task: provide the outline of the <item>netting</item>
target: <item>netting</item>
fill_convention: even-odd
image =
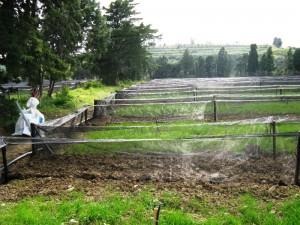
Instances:
[[[55,175],[65,176],[94,177],[92,178],[120,180],[125,182],[140,181],[176,182],[174,181],[219,183],[230,182],[249,182],[275,184],[281,183],[290,184],[294,182],[296,162],[295,157],[297,146],[299,123],[293,122],[287,122],[277,123],[275,133],[270,123],[249,123],[201,124],[187,121],[179,124],[140,124],[136,126],[130,126],[126,123],[109,125],[104,127],[96,127],[83,133],[75,128],[68,130],[68,138],[49,137],[45,138],[5,138],[6,142],[10,144],[8,151],[13,153],[14,146],[25,145],[29,147],[49,144],[55,150],[56,158],[37,158],[38,162],[31,164],[29,169],[26,164],[17,164],[18,173],[33,176],[51,176]],[[54,136],[61,136],[59,132],[66,133],[58,130]]]
[[[214,121],[248,119],[260,117],[275,116],[289,116],[294,118],[298,118],[300,114],[299,100],[291,98],[291,99],[281,97],[280,99],[264,97],[264,98],[251,97],[249,98],[231,100],[195,101],[186,102],[187,99],[171,99],[155,100],[151,102],[142,103],[138,102],[132,102],[128,101],[120,103],[107,105],[95,105],[96,110],[100,112],[99,117],[105,118],[112,122],[128,120],[132,120],[151,121],[155,120],[159,121],[179,119],[188,119]]]
[[[9,145],[9,149],[13,149],[15,145],[37,146],[50,145],[59,157],[48,163],[55,165],[59,168],[58,175],[64,172],[71,175],[88,171],[92,171],[94,176],[106,176],[115,178],[114,174],[117,170],[119,174],[118,179],[140,179],[165,181],[184,180],[182,181],[198,180],[214,182],[240,182],[238,181],[277,183],[281,181],[287,184],[292,183],[295,175],[295,154],[299,146],[300,110],[299,104],[300,96],[300,78],[264,78],[212,79],[156,80],[129,88],[118,93],[115,98],[104,102],[95,102],[95,106],[85,107],[86,113],[78,112],[81,116],[65,124],[61,119],[40,128],[48,133],[44,138],[2,137]],[[51,173],[47,171],[40,171],[46,168],[57,169],[47,165],[39,168],[33,167],[34,171]],[[85,123],[81,122],[85,115],[93,119]],[[65,159],[69,165],[61,165]],[[73,169],[68,170],[70,163]]]
[[[255,146],[265,152],[273,153],[274,136],[276,139],[276,152],[294,152],[298,135],[300,124],[298,121],[285,121],[275,123],[267,119],[264,121],[248,120],[242,121],[218,123],[199,123],[191,121],[185,121],[159,124],[155,123],[140,123],[133,126],[128,123],[121,123],[111,124],[107,126],[91,127],[57,128],[56,131],[44,138],[5,137],[5,140],[10,144],[83,144],[86,148],[90,142],[92,146],[96,146],[100,152],[102,148],[112,150],[111,146],[116,145],[120,151],[125,151],[138,150],[144,152],[194,152],[208,150],[243,152],[250,146]],[[65,138],[61,135],[66,133]]]

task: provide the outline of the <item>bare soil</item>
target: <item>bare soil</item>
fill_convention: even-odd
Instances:
[[[19,162],[11,168],[10,176],[12,180],[8,184],[0,186],[0,201],[13,201],[36,195],[59,195],[64,192],[78,190],[93,198],[98,198],[108,188],[122,192],[134,192],[151,187],[154,191],[176,191],[184,195],[216,199],[221,197],[226,198],[244,193],[249,193],[263,198],[270,199],[286,198],[299,192],[299,188],[293,185],[295,162],[294,156],[281,155],[274,161],[271,156],[249,151],[244,155],[228,152],[205,152],[182,155],[183,154],[162,154],[150,153],[146,154],[132,153],[105,154],[99,155],[69,155],[59,154],[52,156],[41,155],[25,159]]]

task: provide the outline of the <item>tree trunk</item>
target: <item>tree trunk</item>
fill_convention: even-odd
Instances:
[[[43,95],[43,85],[44,77],[42,69],[42,67],[40,67],[39,72],[40,79],[39,86],[39,98],[41,99]]]
[[[48,95],[49,97],[53,97],[52,96],[54,89],[55,81],[50,78],[50,82],[49,86]]]
[[[43,95],[43,82],[44,81],[40,82],[39,87],[39,98],[41,99]]]

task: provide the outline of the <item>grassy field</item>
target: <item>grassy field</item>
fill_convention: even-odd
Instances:
[[[70,224],[133,225],[137,224],[142,225],[146,225],[153,224],[153,209],[159,202],[163,203],[159,225],[247,225],[259,224],[260,225],[294,225],[299,224],[300,217],[299,213],[300,207],[300,198],[296,197],[291,200],[266,202],[247,195],[241,195],[228,199],[224,202],[220,201],[218,205],[208,201],[208,200],[195,197],[186,198],[180,194],[172,192],[164,192],[158,195],[150,191],[142,191],[138,193],[123,195],[114,191],[114,192],[103,193],[104,196],[99,201],[88,200],[81,194],[76,192],[64,195],[59,198],[43,197],[38,197],[25,199],[17,203],[1,203],[0,212],[0,225],[13,225],[17,224],[28,225],[37,225],[44,224],[53,225]]]

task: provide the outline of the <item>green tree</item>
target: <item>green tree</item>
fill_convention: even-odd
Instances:
[[[40,95],[42,94],[43,80],[43,71],[47,66],[44,65],[48,63],[44,58],[44,52],[46,45],[44,40],[42,39],[40,30],[41,22],[40,14],[42,9],[42,2],[35,0],[27,0],[25,1],[14,0],[10,1],[5,1],[1,7],[0,16],[1,18],[0,27],[10,32],[8,33],[1,33],[0,37],[2,41],[0,45],[1,53],[2,57],[0,57],[2,62],[8,69],[8,80],[11,80],[17,77],[21,77],[31,85],[35,94]]]
[[[49,78],[50,82],[48,91],[48,95],[51,96],[53,92],[54,88],[55,82],[62,79],[66,79],[66,77],[71,75],[71,68],[70,62],[73,55],[79,50],[81,46],[80,46],[84,38],[84,32],[83,26],[85,23],[84,18],[85,14],[80,0],[62,0],[60,1],[44,0],[44,4],[42,30],[44,36],[44,40],[48,43],[51,49],[65,64],[69,64],[68,69],[63,71],[56,70],[57,73],[53,73],[49,74]]]
[[[32,94],[36,97],[41,97],[43,92],[44,73],[47,67],[46,64],[49,63],[46,59],[47,45],[42,36],[39,28],[41,25],[41,19],[39,15],[42,9],[37,7],[42,2],[34,1],[27,1],[27,5],[23,7],[24,11],[24,16],[21,18],[19,26],[20,26],[22,30],[26,30],[28,32],[23,33],[23,38],[25,45],[23,48],[23,53],[20,58],[21,66],[20,74],[23,79],[28,81],[28,83],[32,88]]]
[[[292,48],[289,48],[288,53],[287,51],[286,64],[286,70],[288,74],[293,74],[294,70],[294,56]]]
[[[89,67],[92,72],[96,77],[100,77],[102,71],[101,68],[102,67],[101,62],[102,59],[107,50],[110,39],[110,34],[108,26],[107,26],[105,18],[101,15],[100,9],[96,6],[94,9],[93,15],[94,15],[91,19],[92,22],[90,31],[88,33],[87,43],[86,50],[86,54],[89,65]]]
[[[184,52],[183,56],[180,62],[180,64],[182,68],[183,74],[186,76],[192,75],[194,70],[194,60],[192,55],[190,55],[189,51],[187,48]]]
[[[300,72],[300,48],[297,48],[294,53],[293,61],[294,69],[298,72]]]
[[[260,65],[260,69],[263,73],[267,75],[271,75],[275,68],[273,52],[272,51],[272,47],[269,47],[266,53],[263,54],[261,58]]]
[[[261,58],[259,68],[260,66],[260,70],[264,75],[266,73],[267,69],[267,57],[265,53],[264,53]]]
[[[217,63],[216,61],[217,69],[217,76],[224,77],[228,75],[229,75],[230,71],[230,63],[227,52],[226,51],[224,47],[222,47],[219,52],[217,58]]]
[[[282,39],[281,38],[275,37],[273,40],[273,45],[278,48],[282,48],[281,47],[283,43],[282,44]]]
[[[196,69],[195,70],[197,77],[203,77],[205,74],[205,59],[201,56],[199,56],[195,64]]]
[[[169,63],[168,62],[168,58],[164,56],[160,57],[156,60],[156,68],[154,74],[154,78],[166,78],[170,76],[171,71],[171,67]]]
[[[257,45],[255,44],[251,44],[250,49],[248,60],[248,70],[247,70],[250,76],[251,75],[255,75],[258,69],[259,65],[258,60]]]
[[[272,47],[269,47],[266,53],[266,62],[267,64],[266,71],[268,74],[272,74],[275,69],[274,57],[273,54]]]
[[[6,66],[0,64],[0,84],[6,82],[7,82],[8,78],[7,77],[7,73]]]
[[[0,64],[6,65],[7,71],[7,78],[11,80],[22,75],[24,76],[24,63],[22,59],[24,55],[29,55],[32,53],[28,50],[27,43],[31,40],[36,36],[37,29],[39,24],[38,17],[38,4],[36,0],[28,0],[24,1],[20,0],[4,0],[0,6],[0,28],[2,32],[0,32]]]
[[[243,54],[242,56],[237,59],[237,62],[235,70],[236,70],[236,74],[239,76],[245,76],[247,74],[248,62],[248,56],[249,58],[248,54]]]
[[[17,22],[18,20],[15,10],[17,6],[17,1],[7,0],[1,2],[0,9],[0,31],[1,29],[0,36],[0,64],[6,67],[6,71],[9,75],[4,77],[4,72],[2,75],[2,82],[5,82],[10,74],[15,74],[14,70],[19,67],[15,64],[13,67],[14,62],[19,62],[18,53],[16,49],[14,50],[12,46],[17,46],[16,33]]]
[[[152,41],[155,37],[156,30],[153,30],[150,25],[144,25],[139,19],[135,17],[137,13],[135,10],[135,4],[133,0],[117,0],[112,2],[106,10],[107,23],[110,28],[111,26],[111,41],[109,42],[107,50],[102,59],[102,73],[101,77],[106,84],[116,84],[120,80],[136,80],[140,79],[147,74],[149,67],[148,59],[149,61],[150,55],[147,50],[148,47],[152,45]]]
[[[83,58],[91,65],[99,66],[98,60],[101,56],[108,31],[105,21],[101,15],[98,5],[95,0],[63,0],[59,1],[45,0],[5,0],[0,2],[0,29],[4,31],[0,33],[0,64],[4,65],[7,69],[5,80],[11,80],[15,78],[20,77],[28,81],[31,86],[42,95],[42,86],[44,78],[50,79],[50,86],[48,96],[52,95],[55,81],[67,78],[77,66],[78,59],[77,54],[85,48],[87,52]]]
[[[205,68],[206,76],[209,77],[213,77],[215,75],[216,71],[216,67],[215,60],[213,56],[208,56],[207,58],[206,56],[205,64]]]

